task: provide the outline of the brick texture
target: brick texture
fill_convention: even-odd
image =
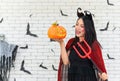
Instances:
[[[17,56],[15,62],[15,67],[11,69],[9,81],[14,81],[16,78],[16,81],[56,81],[57,79],[57,71],[53,70],[52,65],[57,69],[58,69],[59,57],[60,53],[59,44],[56,42],[50,42],[50,40],[47,36],[47,31],[51,24],[57,20],[59,24],[64,26],[67,30],[67,37],[64,39],[66,43],[67,42],[69,38],[73,37],[74,35],[74,28],[72,27],[75,23],[77,18],[76,13],[77,8],[80,7],[84,10],[88,10],[92,12],[94,15],[95,29],[96,27],[97,35],[98,39],[102,46],[103,47],[102,52],[109,78],[109,81],[120,81],[120,53],[120,22],[119,24],[120,18],[120,1],[118,0],[109,0],[109,4],[110,3],[114,5],[109,5],[107,4],[107,0],[0,0],[0,21],[3,17],[3,21],[0,24],[0,34],[5,34],[6,39],[5,40],[5,41],[18,45],[19,47],[17,54]],[[21,63],[24,59],[25,63],[24,67],[32,73],[31,75],[26,73],[22,71],[20,71]],[[34,37],[26,34],[27,26],[29,22],[29,24],[31,33],[35,34],[39,37]],[[104,29],[109,21],[108,30],[104,31],[100,31],[100,29]],[[69,16],[62,16],[60,12],[61,9],[65,15],[66,14]],[[19,48],[25,46],[28,45],[28,49],[21,49]],[[108,54],[115,59],[109,59],[107,55]],[[41,69],[40,64],[41,64],[48,69],[46,69],[42,68]]]

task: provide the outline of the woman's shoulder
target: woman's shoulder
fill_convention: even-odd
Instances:
[[[97,44],[99,43],[97,42],[99,41],[95,40],[92,45]]]
[[[66,49],[69,49],[71,45],[75,38],[70,38],[67,43],[66,45]]]
[[[67,41],[69,42],[73,42],[75,38],[71,38]]]
[[[95,48],[93,49],[97,48],[101,48],[101,46],[98,40],[95,40],[92,45],[92,48]]]

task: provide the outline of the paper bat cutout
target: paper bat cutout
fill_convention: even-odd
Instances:
[[[28,46],[27,43],[25,47],[19,47],[22,49],[28,49]]]
[[[41,64],[44,64],[42,63],[41,63],[39,67],[43,68],[44,69],[49,69]]]
[[[51,51],[55,54],[54,50],[52,48]]]
[[[113,31],[117,28],[115,27],[111,30]]]
[[[104,29],[100,29],[100,31],[107,31],[109,26],[109,22],[107,22],[107,24],[105,28]]]
[[[16,78],[14,78],[14,81],[16,81]]]
[[[0,21],[1,24],[3,21],[3,17]]]
[[[33,14],[30,14],[29,17],[32,17]]]
[[[53,64],[52,67],[54,71],[58,71],[54,66]]]
[[[65,15],[61,9],[60,8],[60,12],[62,16],[68,16],[66,13]]]
[[[107,4],[111,6],[114,6],[114,4],[110,3],[109,0],[107,0]]]
[[[114,58],[109,56],[109,54],[107,54],[108,59],[116,59]]]
[[[26,35],[29,35],[34,37],[38,37],[36,34],[32,34],[30,31],[30,24],[28,22],[27,26],[27,30]]]
[[[74,27],[75,27],[75,25],[71,26]]]
[[[21,64],[21,66],[20,70],[29,74],[31,74],[31,72],[25,69],[24,64],[24,59]]]
[[[50,38],[50,42],[55,42],[55,40],[51,39]]]

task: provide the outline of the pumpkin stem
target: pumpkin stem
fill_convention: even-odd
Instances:
[[[57,21],[53,23],[52,24],[52,25],[56,26],[60,25],[57,23]]]

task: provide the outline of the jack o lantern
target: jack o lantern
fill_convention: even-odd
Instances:
[[[48,37],[52,39],[62,39],[66,37],[66,33],[67,33],[65,28],[63,26],[59,26],[57,23],[57,22],[53,23],[52,25],[48,30]]]

